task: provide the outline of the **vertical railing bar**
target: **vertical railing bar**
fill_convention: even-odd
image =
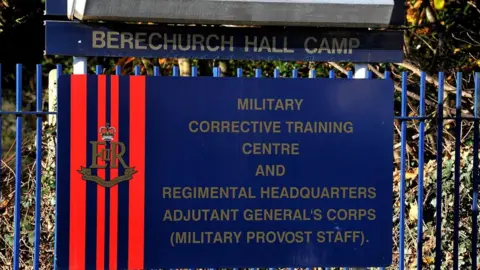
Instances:
[[[191,76],[193,77],[197,77],[198,73],[198,71],[197,66],[192,66],[191,71]]]
[[[293,69],[292,72],[292,78],[298,78],[298,70],[297,69]]]
[[[330,79],[334,79],[335,77],[335,71],[334,70],[330,70],[329,73],[329,77]]]
[[[174,67],[173,65],[173,76],[175,77],[179,76],[179,67],[175,65]]]
[[[100,65],[96,65],[96,75],[101,75],[102,73],[102,66]]]
[[[154,76],[160,76],[160,67],[158,66],[154,66]]]
[[[367,79],[372,79],[373,77],[373,72],[369,70],[367,73]]]
[[[57,253],[58,237],[57,239],[58,226],[55,226],[54,231],[54,262],[53,264],[54,270],[57,270],[57,256],[56,258]],[[63,72],[61,63],[56,65],[57,73],[57,86],[58,84],[58,80],[60,76],[61,76]],[[58,164],[58,149],[59,148],[55,147],[55,164]],[[56,201],[55,206],[55,212],[58,213],[58,204]],[[55,166],[55,174],[57,177],[58,173],[58,166]],[[59,224],[58,223],[57,215],[55,215],[55,225]],[[56,134],[58,134],[58,126],[57,124],[55,128],[56,130]],[[56,186],[56,190],[58,190],[58,182],[57,180],[55,184]]]
[[[477,259],[478,225],[478,217],[477,219],[478,211],[478,172],[479,160],[478,155],[479,145],[479,129],[478,112],[480,89],[480,73],[476,72],[475,71],[474,76],[474,136],[473,159],[473,180],[472,203],[472,246],[471,250],[472,264],[472,270],[477,270]]]
[[[274,71],[274,78],[279,78],[280,76],[280,70],[277,68],[275,68]]]
[[[237,68],[237,77],[243,77],[243,69],[241,68]]]
[[[121,66],[117,65],[115,70],[115,74],[118,76],[122,75],[121,74]]]
[[[262,76],[262,69],[260,68],[256,68],[255,71],[255,77],[257,78],[261,78]]]
[[[21,182],[22,178],[21,165],[22,157],[21,159],[22,137],[22,115],[19,113],[16,117],[16,151],[15,158],[16,162],[15,169],[15,187],[14,220],[14,255],[13,269],[18,270],[20,257],[19,251],[20,237],[20,221],[21,193]],[[16,111],[21,113],[22,109],[22,65],[17,63],[16,68]]]
[[[217,72],[216,71],[217,67],[213,67],[212,70],[212,75],[213,77],[217,77]]]
[[[316,70],[315,69],[311,69],[309,73],[309,78],[316,78]]]
[[[420,270],[422,269],[423,261],[423,215],[424,179],[424,154],[425,140],[424,136],[425,124],[425,120],[421,119],[419,126],[419,137],[418,142],[419,146],[418,159],[418,203],[417,234],[417,269]],[[419,112],[421,117],[425,117],[425,110],[426,88],[426,73],[421,71],[420,86],[420,108]]]
[[[390,79],[390,73],[391,75],[390,71],[385,71],[384,74],[384,79]]]
[[[134,75],[138,76],[142,73],[141,72],[140,66],[136,65],[138,66],[135,66],[134,73]]]
[[[41,167],[42,145],[42,116],[37,114],[36,123],[36,161],[35,192],[35,212],[34,253],[34,268],[35,270],[39,269],[39,259],[41,219],[41,196],[42,192],[41,185]],[[42,112],[42,65],[37,63],[36,70],[36,112]]]
[[[354,78],[353,77],[353,71],[351,70],[349,70],[347,74],[347,78],[350,79]]]
[[[435,270],[440,270],[442,262],[442,251],[441,247],[442,239],[441,240],[442,232],[442,177],[443,145],[443,121],[444,123],[443,114],[444,86],[444,72],[439,72],[438,83],[439,83],[438,90],[437,120],[437,143],[436,141],[437,148],[436,152],[437,152],[436,160],[437,166],[436,179],[437,177],[436,190],[436,231],[435,233],[436,237],[435,260]]]
[[[405,228],[405,219],[405,184],[406,162],[406,121],[402,121],[401,126],[401,159],[400,182],[400,207],[399,242],[399,270],[404,270],[404,249],[405,234],[404,236]],[[408,74],[404,71],[402,74],[402,85],[401,108],[401,116],[406,118],[407,114],[407,79]]]
[[[1,171],[1,162],[3,153],[2,152],[2,136],[3,132],[2,131],[3,123],[3,119],[1,115],[0,116],[0,173]],[[3,103],[2,98],[2,66],[0,63],[0,112],[2,111],[2,107]],[[2,183],[1,172],[0,175],[0,201],[4,201],[2,199],[2,192],[1,194],[2,187]]]
[[[461,130],[461,108],[462,78],[462,73],[457,71],[456,97],[455,134],[455,159],[454,182],[454,236],[453,259],[453,269],[458,270],[459,265],[458,261],[459,247],[459,207],[460,202],[459,198],[460,176],[460,160]]]

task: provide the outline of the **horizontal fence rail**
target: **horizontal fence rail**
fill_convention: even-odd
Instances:
[[[408,238],[415,238],[416,269],[427,269],[423,266],[426,259],[434,261],[434,270],[444,269],[446,263],[452,262],[452,269],[465,269],[459,257],[468,257],[471,263],[468,269],[477,269],[478,251],[478,172],[479,117],[480,73],[474,73],[474,88],[469,90],[469,96],[473,97],[473,114],[462,113],[462,80],[464,73],[456,72],[456,91],[447,93],[455,96],[455,108],[450,108],[449,104],[445,105],[445,76],[443,72],[438,73],[437,92],[437,101],[433,102],[431,97],[426,96],[427,91],[426,72],[420,72],[419,95],[408,92],[408,72],[401,72],[400,111],[393,117],[399,124],[398,136],[400,141],[399,150],[400,159],[399,170],[398,202],[392,202],[399,212],[398,229],[397,245],[391,249],[396,250],[396,262],[391,269],[412,269],[406,259],[412,252],[406,246]],[[37,65],[35,84],[36,110],[24,111],[22,99],[23,95],[22,64],[17,64],[16,71],[15,110],[0,110],[0,127],[4,127],[3,122],[5,118],[11,116],[15,117],[15,152],[13,216],[13,261],[8,268],[18,270],[22,261],[32,259],[33,269],[39,269],[48,262],[40,261],[42,226],[42,159],[45,154],[42,147],[44,116],[55,115],[55,111],[43,110],[43,102],[42,65]],[[35,117],[35,181],[33,241],[33,256],[22,255],[21,246],[22,217],[21,212],[22,203],[23,159],[22,155],[23,125],[26,116]],[[471,226],[470,239],[470,247],[466,251],[464,245],[460,246],[461,224],[461,187],[465,178],[461,172],[462,153],[461,144],[463,138],[462,123],[472,123],[473,132],[472,155],[471,188],[468,192],[471,196],[469,213]],[[407,179],[410,178],[407,168],[411,162],[407,159],[408,147],[407,141],[408,123],[418,127],[417,146],[417,181],[418,185],[416,197],[417,205],[416,213],[411,210],[407,213],[407,199],[412,197],[413,193],[407,193]],[[445,175],[444,162],[444,140],[454,140],[453,187],[453,194],[447,194],[449,198],[453,198],[453,213],[453,228],[444,228],[445,218],[443,208],[445,203],[443,179]],[[425,190],[425,145],[427,124],[436,126],[435,173],[435,190]],[[424,205],[426,194],[435,196],[434,201],[434,255],[424,256],[425,237],[424,209],[428,206]],[[444,232],[452,230],[453,253],[447,258],[442,247],[446,240]],[[416,238],[406,225],[407,214],[416,215]],[[455,125],[454,137],[445,138],[444,131],[445,120]],[[408,96],[418,96],[418,110],[408,111]],[[300,79],[298,70],[292,69],[290,79]],[[220,68],[213,67],[213,77],[222,77]],[[179,67],[174,65],[171,76],[180,76]],[[265,77],[260,69],[256,69],[253,77],[260,78]],[[271,77],[281,79],[280,69],[275,69]],[[161,76],[160,67],[156,66],[153,69],[153,76]],[[244,70],[239,67],[236,71],[236,77],[244,77]],[[309,79],[317,78],[316,70],[310,70],[308,75]],[[135,66],[133,75],[141,75],[141,66]],[[198,68],[194,66],[191,69],[191,76],[198,76]],[[327,76],[331,79],[339,79],[331,69]],[[102,74],[104,70],[101,66],[96,66],[95,74]],[[426,110],[427,102],[430,106],[435,105],[433,111],[428,114]],[[345,79],[354,79],[353,72],[349,70]],[[123,69],[119,65],[115,69],[115,74],[120,75]],[[3,106],[2,93],[2,82],[0,79],[0,102]],[[61,65],[57,65],[57,76],[63,73]],[[382,75],[386,78],[390,78],[392,74],[388,70]],[[0,178],[0,190],[7,188]],[[366,79],[375,79],[370,70]],[[8,169],[5,162],[2,162],[2,172]],[[1,200],[6,201],[8,196],[2,196]],[[324,268],[331,270],[348,268]],[[2,143],[3,134],[0,138],[0,147]],[[53,255],[49,263],[53,261]],[[0,75],[2,70],[0,64]]]

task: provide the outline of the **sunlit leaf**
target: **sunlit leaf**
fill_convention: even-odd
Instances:
[[[427,256],[423,258],[423,262],[427,264],[433,264],[435,262],[434,258],[430,256]]]
[[[416,221],[418,218],[418,208],[417,204],[413,203],[415,204],[412,204],[409,211],[409,215],[408,216],[411,221]]]
[[[407,171],[405,175],[405,177],[407,180],[411,180],[415,179],[415,176],[416,178],[418,174],[418,170],[416,169],[415,169],[411,171]]]
[[[445,0],[434,0],[434,4],[435,8],[439,10],[443,9],[445,4]]]
[[[415,9],[419,9],[421,6],[423,2],[422,0],[417,0],[414,5],[413,8]]]

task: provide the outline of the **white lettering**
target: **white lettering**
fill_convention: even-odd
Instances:
[[[313,37],[309,37],[305,39],[304,45],[305,51],[310,54],[313,54],[317,52],[317,49],[316,48],[312,49],[311,50],[309,45],[308,47],[308,43],[311,39],[315,44],[317,41],[317,39]]]
[[[108,32],[107,35],[107,48],[113,48],[118,49],[119,47],[119,45],[117,44],[113,44],[113,42],[117,42],[119,41],[118,36],[119,36],[119,32]]]
[[[219,40],[219,37],[216,35],[209,35],[206,39],[206,46],[209,51],[216,51],[220,48],[219,47],[218,45],[213,47],[209,44],[211,43],[210,39],[215,38],[217,40]],[[223,51],[223,48],[222,49]]]
[[[253,41],[249,41],[249,37],[247,36],[245,36],[245,52],[248,52],[249,50],[249,46],[253,46],[253,51],[256,52],[257,52],[257,36],[253,37]]]
[[[159,39],[161,39],[161,34],[157,33],[153,33],[149,36],[148,41],[148,45],[151,49],[156,50],[160,50],[162,46],[162,44],[154,45],[153,38],[156,37]]]
[[[228,41],[225,40],[225,36],[222,35],[221,38],[221,48],[223,52],[225,49],[225,45],[229,44],[229,51],[231,51],[231,53],[234,49],[233,48],[233,36],[230,36]]]
[[[359,39],[357,38],[351,38],[349,42],[349,54],[351,54],[353,49],[355,49],[359,47],[360,43]]]
[[[142,45],[141,43],[145,44],[146,42],[146,33],[144,33],[138,32],[140,33],[136,33],[135,41],[135,45],[137,49],[147,49],[147,47],[146,45]]]
[[[121,33],[120,37],[121,39],[121,48],[125,48],[125,44],[128,43],[128,49],[132,49],[134,48],[133,41],[133,34],[131,33],[125,32],[127,33]]]
[[[92,46],[94,48],[104,48],[106,44],[105,39],[105,33],[102,31],[93,31]],[[100,43],[100,44],[98,43],[99,41]]]
[[[284,37],[284,39],[283,46],[284,44],[283,51],[285,53],[292,53],[295,51],[292,49],[288,49],[288,38],[286,37]]]
[[[320,40],[314,37],[308,37],[305,39],[304,46],[305,51],[309,54],[318,54],[322,53],[331,54],[352,54],[353,49],[359,48],[360,42],[358,38],[343,38],[339,39],[335,38],[327,39],[329,38],[323,38]]]

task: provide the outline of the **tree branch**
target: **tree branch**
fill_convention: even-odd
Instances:
[[[419,76],[421,75],[421,70],[410,62],[411,61],[405,60],[401,63],[396,64],[412,71],[415,74]],[[427,74],[426,75],[426,81],[434,85],[439,88],[438,77]],[[444,84],[444,90],[451,93],[455,93],[456,92],[456,88],[445,81]],[[462,91],[462,95],[463,97],[472,98],[472,97],[471,93],[468,93],[464,91]]]

